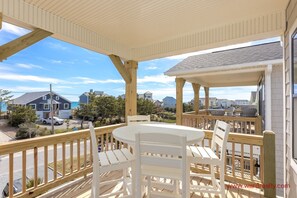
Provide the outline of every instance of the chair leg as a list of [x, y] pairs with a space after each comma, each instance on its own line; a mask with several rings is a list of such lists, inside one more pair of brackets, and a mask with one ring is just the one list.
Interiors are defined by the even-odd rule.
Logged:
[[222, 166], [220, 166], [220, 189], [222, 197], [223, 198], [227, 197], [226, 196], [225, 193], [226, 195], [225, 190], [224, 175], [224, 167]]
[[215, 166], [214, 165], [210, 165], [211, 176], [212, 186], [213, 186], [217, 188], [218, 183], [217, 182], [216, 178], [215, 177]]
[[92, 188], [91, 193], [91, 197], [94, 198], [98, 198], [100, 194], [99, 188], [100, 190], [99, 182], [100, 184], [99, 175], [95, 175], [98, 177], [95, 177], [94, 173], [93, 175]]

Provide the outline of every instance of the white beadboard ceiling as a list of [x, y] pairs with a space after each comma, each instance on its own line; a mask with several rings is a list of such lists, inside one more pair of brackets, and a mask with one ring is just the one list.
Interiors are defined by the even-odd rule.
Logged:
[[105, 54], [116, 54], [125, 59], [131, 59], [139, 61], [152, 59], [205, 49], [281, 35], [285, 28], [285, 21], [284, 14], [288, 0], [0, 0], [0, 10], [3, 14], [3, 19], [8, 22], [31, 28], [41, 28], [54, 33], [53, 37]]

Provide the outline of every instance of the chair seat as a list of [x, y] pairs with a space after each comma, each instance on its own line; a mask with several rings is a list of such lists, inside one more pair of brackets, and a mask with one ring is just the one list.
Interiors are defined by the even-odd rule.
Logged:
[[127, 148], [122, 148], [124, 149], [109, 150], [111, 151], [100, 152], [98, 153], [99, 161], [101, 167], [100, 172], [103, 172], [116, 170], [122, 167], [122, 168], [131, 166], [131, 164], [134, 159], [133, 155], [131, 154]]
[[221, 162], [217, 155], [214, 153], [212, 149], [208, 147], [190, 146], [188, 147], [187, 148], [187, 155], [190, 163], [198, 163], [207, 164], [212, 163], [210, 164], [217, 165], [221, 163]]

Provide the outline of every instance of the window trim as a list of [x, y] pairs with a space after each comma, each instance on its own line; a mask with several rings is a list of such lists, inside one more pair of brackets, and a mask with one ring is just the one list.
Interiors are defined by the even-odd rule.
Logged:
[[[69, 103], [64, 103], [64, 109], [69, 109], [70, 107]], [[69, 105], [67, 107], [69, 108], [65, 108], [65, 105]]]
[[[46, 110], [50, 110], [50, 105], [46, 103], [43, 105], [43, 109]], [[45, 108], [47, 104], [48, 108]]]
[[[294, 120], [295, 116], [297, 116], [296, 114], [294, 117], [294, 109], [297, 108], [294, 104], [294, 99], [297, 98], [297, 93], [294, 93], [294, 69], [294, 38], [295, 36], [297, 41], [297, 26], [292, 34], [290, 42], [291, 42], [291, 63], [290, 67], [291, 73], [291, 98], [291, 105], [290, 105], [292, 109], [291, 110], [291, 118], [292, 136], [292, 140], [291, 144], [292, 148], [292, 160], [296, 162], [294, 163], [297, 163], [297, 154], [295, 151], [297, 145], [295, 145], [295, 140], [297, 137], [295, 133]], [[296, 52], [297, 54], [297, 51]], [[296, 132], [297, 134], [297, 131]]]
[[59, 100], [59, 96], [54, 97], [57, 99], [55, 100]]
[[[29, 106], [33, 109], [31, 110], [36, 110], [37, 105], [34, 103], [29, 104], [27, 105]], [[31, 107], [34, 106], [34, 108]]]
[[47, 96], [45, 94], [42, 99], [45, 100], [47, 99]]

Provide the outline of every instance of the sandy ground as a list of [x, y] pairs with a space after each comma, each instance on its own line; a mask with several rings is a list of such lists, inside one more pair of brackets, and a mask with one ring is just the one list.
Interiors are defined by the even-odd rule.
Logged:
[[8, 121], [4, 119], [1, 119], [0, 122], [0, 133], [2, 133], [1, 136], [2, 138], [0, 140], [2, 139], [2, 140], [6, 139], [5, 136], [8, 136], [10, 140], [11, 139], [14, 139], [15, 137], [15, 136], [17, 129], [16, 127], [12, 127], [7, 125], [7, 123]]

